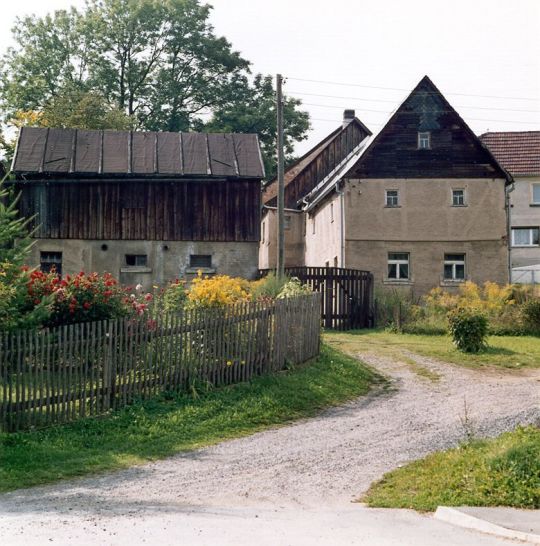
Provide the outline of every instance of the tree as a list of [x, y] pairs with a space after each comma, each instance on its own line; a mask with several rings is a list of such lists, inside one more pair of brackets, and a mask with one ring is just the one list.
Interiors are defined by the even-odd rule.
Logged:
[[[231, 98], [228, 104], [216, 109], [212, 118], [208, 123], [202, 125], [206, 131], [225, 132], [258, 133], [266, 171], [266, 176], [268, 180], [275, 176], [277, 163], [276, 150], [277, 125], [276, 112], [276, 96], [272, 77], [257, 74], [251, 86], [246, 80], [238, 83], [235, 94]], [[301, 103], [298, 99], [285, 97], [284, 106], [285, 159], [288, 164], [293, 160], [294, 143], [305, 139], [310, 126], [308, 113], [297, 109]]]
[[[269, 173], [273, 172], [272, 151], [275, 134], [275, 108], [271, 78], [259, 76], [250, 84], [249, 75], [250, 63], [241, 56], [224, 37], [217, 36], [208, 20], [211, 7], [196, 0], [87, 0], [85, 10], [59, 11], [41, 18], [33, 16], [17, 20], [14, 36], [16, 45], [8, 51], [0, 63], [0, 106], [5, 121], [11, 119], [18, 111], [33, 112], [42, 115], [41, 123], [50, 126], [83, 126], [89, 128], [117, 128], [131, 122], [139, 129], [178, 131], [207, 128], [217, 131], [259, 131]], [[309, 125], [307, 113], [298, 111], [299, 101], [288, 98], [285, 108], [288, 155], [292, 153], [292, 143], [305, 138]], [[103, 108], [107, 115], [95, 115]], [[208, 125], [201, 121], [210, 117]]]

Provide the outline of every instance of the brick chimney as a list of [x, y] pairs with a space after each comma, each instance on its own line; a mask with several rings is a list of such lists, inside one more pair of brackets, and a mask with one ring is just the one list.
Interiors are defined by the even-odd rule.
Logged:
[[351, 109], [346, 109], [345, 111], [344, 109], [343, 120], [343, 127], [345, 128], [355, 117], [355, 110]]

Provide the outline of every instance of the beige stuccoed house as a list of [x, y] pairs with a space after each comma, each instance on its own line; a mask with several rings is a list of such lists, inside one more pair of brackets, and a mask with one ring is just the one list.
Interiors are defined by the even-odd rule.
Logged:
[[[345, 112], [343, 125], [299, 160], [286, 174], [285, 203], [286, 209], [286, 266], [333, 266], [370, 270], [378, 286], [405, 287], [420, 295], [435, 287], [456, 287], [465, 281], [506, 283], [509, 278], [507, 191], [512, 179], [429, 79], [425, 76], [375, 137], [350, 111]], [[276, 182], [272, 180], [263, 193], [262, 239], [259, 255], [260, 268], [274, 267], [276, 254]], [[328, 152], [335, 142], [347, 141], [351, 126], [355, 127], [356, 137], [349, 146], [339, 146], [340, 153]]]
[[500, 163], [514, 177], [514, 187], [510, 194], [511, 251], [512, 281], [518, 283], [529, 283], [540, 284], [540, 131], [522, 131], [518, 132], [490, 132], [484, 134], [480, 137]]

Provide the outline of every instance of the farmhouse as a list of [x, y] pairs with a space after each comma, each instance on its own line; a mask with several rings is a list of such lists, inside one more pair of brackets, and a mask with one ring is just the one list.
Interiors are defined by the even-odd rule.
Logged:
[[[481, 283], [489, 280], [505, 284], [509, 277], [507, 210], [507, 187], [513, 180], [426, 75], [397, 109], [376, 137], [349, 111], [345, 111], [343, 125], [308, 153], [286, 173], [286, 266], [338, 266], [372, 271], [377, 285], [409, 288], [420, 294], [436, 286], [454, 287], [468, 279]], [[275, 228], [276, 180], [265, 188], [260, 255], [261, 267], [274, 267], [276, 253]]]
[[47, 271], [53, 266], [64, 274], [73, 274], [81, 270], [113, 273], [125, 284], [142, 284], [146, 287], [182, 276], [194, 275], [199, 271], [251, 277], [256, 274], [260, 226], [260, 189], [264, 171], [257, 135], [97, 131], [37, 128], [22, 128], [13, 163], [17, 187], [21, 192], [20, 213], [26, 217], [34, 216], [35, 240], [30, 263]]
[[514, 188], [510, 195], [511, 251], [512, 281], [519, 283], [540, 283], [540, 131], [521, 131], [519, 132], [490, 132], [483, 134], [480, 138], [501, 164], [514, 177]]

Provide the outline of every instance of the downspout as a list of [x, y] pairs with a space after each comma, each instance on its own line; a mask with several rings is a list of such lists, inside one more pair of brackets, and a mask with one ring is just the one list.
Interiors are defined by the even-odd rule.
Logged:
[[337, 182], [335, 186], [335, 191], [340, 197], [340, 265], [342, 268], [345, 267], [345, 248], [344, 225], [344, 191], [339, 189], [339, 182]]
[[511, 211], [510, 194], [515, 188], [515, 182], [505, 187], [505, 203], [507, 214], [506, 213], [507, 223], [507, 234], [508, 256], [508, 279], [511, 284], [512, 280], [512, 254], [511, 221]]

